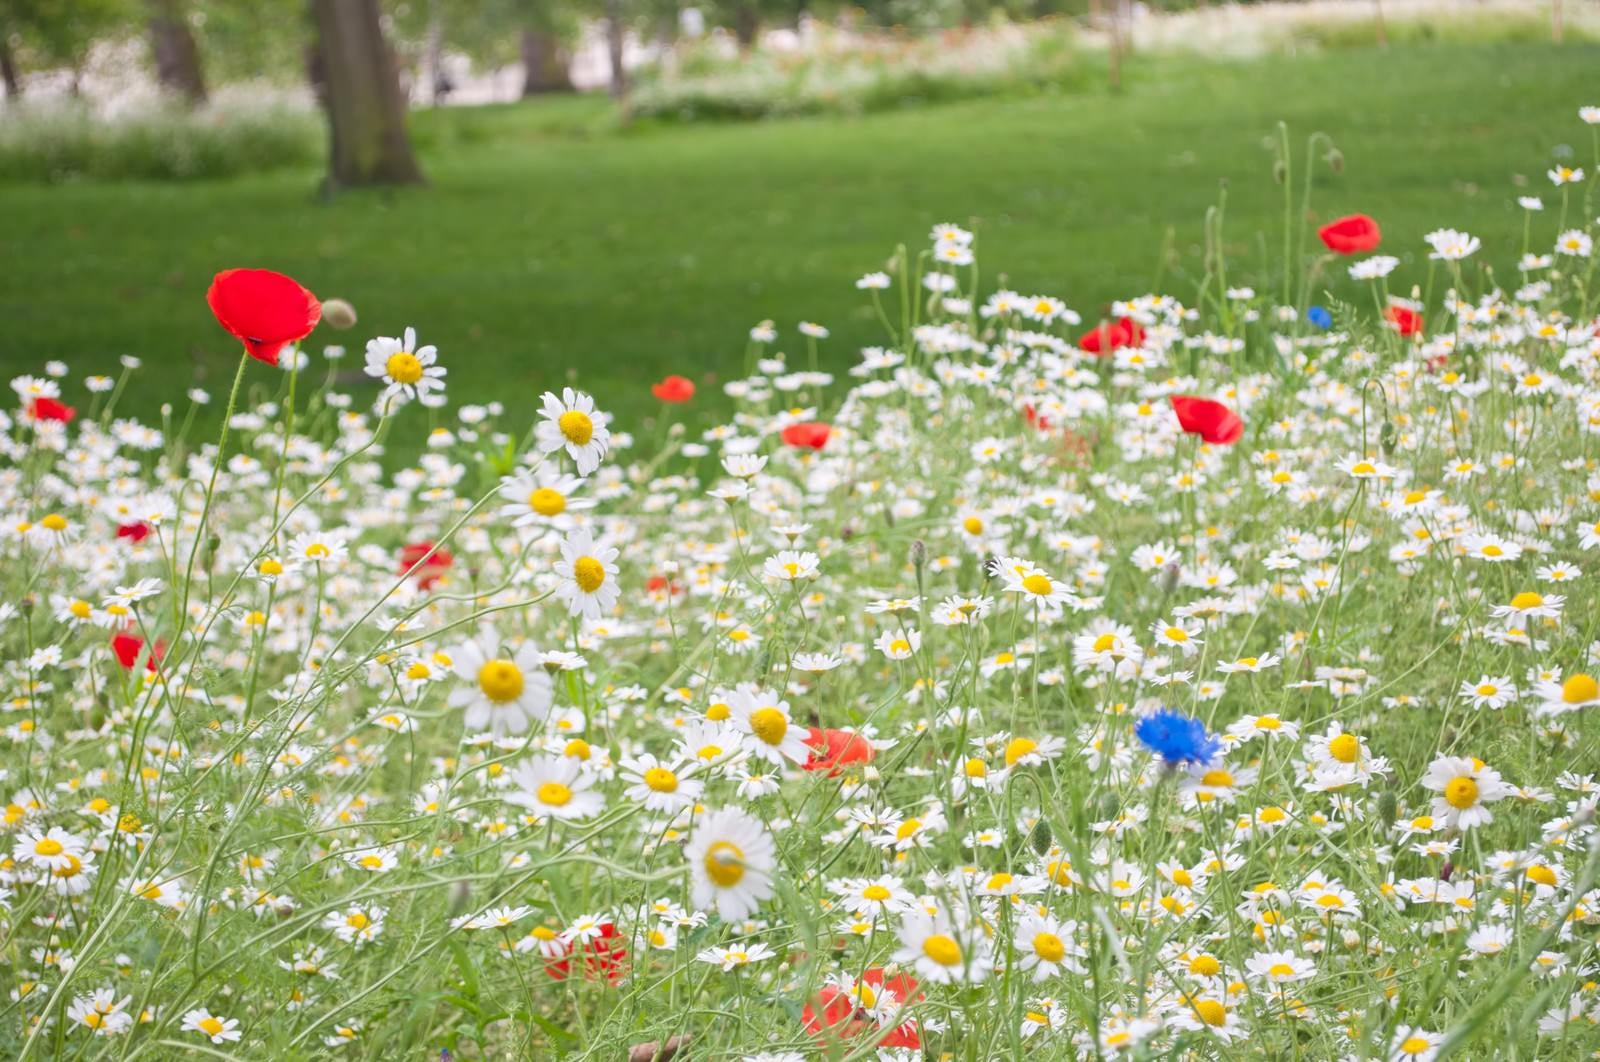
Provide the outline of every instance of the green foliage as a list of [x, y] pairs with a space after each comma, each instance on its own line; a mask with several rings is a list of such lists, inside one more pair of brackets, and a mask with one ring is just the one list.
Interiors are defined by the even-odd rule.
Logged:
[[105, 119], [80, 106], [56, 104], [22, 106], [0, 123], [0, 181], [145, 180], [193, 180], [308, 166], [320, 161], [322, 146], [321, 122], [315, 114], [285, 106], [152, 110]]
[[133, 24], [139, 11], [136, 0], [0, 0], [0, 32], [14, 33], [20, 40], [23, 61], [34, 67], [79, 66], [95, 40], [117, 33]]
[[800, 115], [869, 113], [925, 104], [993, 96], [1020, 97], [1087, 90], [1102, 83], [1102, 60], [1076, 50], [1070, 25], [1063, 23], [1008, 25], [987, 33], [963, 33], [927, 38], [888, 36], [833, 46], [826, 42], [816, 52], [802, 55], [757, 53], [729, 62], [708, 49], [685, 48], [677, 70], [645, 73], [631, 103], [635, 115], [668, 121], [743, 120]]

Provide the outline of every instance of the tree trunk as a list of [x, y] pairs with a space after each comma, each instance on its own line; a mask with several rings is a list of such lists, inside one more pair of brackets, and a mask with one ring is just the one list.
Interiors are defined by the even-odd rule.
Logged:
[[192, 104], [204, 104], [207, 94], [198, 48], [179, 0], [147, 0], [149, 37], [158, 83], [162, 89], [179, 95]]
[[421, 183], [423, 179], [406, 132], [406, 104], [401, 94], [396, 63], [381, 30], [378, 0], [312, 0], [318, 43], [313, 80], [321, 82], [321, 96], [329, 124], [330, 138], [328, 190], [347, 186]]
[[427, 55], [426, 64], [428, 72], [431, 106], [438, 107], [450, 90], [442, 69], [443, 59], [443, 26], [436, 4], [430, 5], [431, 12], [427, 28]]
[[628, 80], [624, 59], [625, 29], [623, 21], [621, 0], [606, 0], [605, 7], [607, 44], [610, 67], [610, 93], [614, 98], [622, 99], [628, 94]]
[[524, 80], [521, 94], [524, 99], [540, 94], [572, 91], [574, 86], [571, 82], [567, 58], [556, 35], [544, 26], [523, 28], [521, 36], [521, 54], [524, 70]]
[[0, 26], [0, 81], [3, 81], [7, 99], [15, 100], [21, 97], [23, 91], [19, 73], [10, 45], [9, 38], [4, 29]]
[[753, 0], [741, 0], [735, 10], [735, 36], [741, 50], [748, 50], [755, 45], [759, 32], [759, 15]]

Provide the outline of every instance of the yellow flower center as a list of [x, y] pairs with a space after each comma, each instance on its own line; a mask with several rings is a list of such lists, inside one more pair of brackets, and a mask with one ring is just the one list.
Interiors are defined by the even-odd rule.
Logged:
[[1211, 955], [1202, 954], [1195, 957], [1189, 964], [1188, 968], [1191, 973], [1197, 976], [1206, 977], [1216, 976], [1221, 970], [1219, 961]]
[[1110, 650], [1116, 643], [1116, 635], [1109, 633], [1098, 636], [1095, 640], [1092, 647], [1094, 652], [1104, 652]]
[[1222, 769], [1213, 769], [1205, 773], [1201, 779], [1201, 783], [1208, 787], [1225, 788], [1233, 785], [1234, 779], [1230, 772]]
[[88, 602], [81, 600], [74, 600], [67, 608], [73, 616], [79, 619], [89, 619], [92, 614], [92, 607]]
[[730, 706], [724, 702], [717, 702], [708, 706], [705, 715], [708, 721], [723, 721], [728, 719], [731, 714]]
[[923, 826], [918, 818], [911, 818], [904, 821], [896, 830], [895, 835], [898, 840], [905, 840], [913, 836]]
[[1423, 1053], [1429, 1049], [1431, 1045], [1427, 1039], [1416, 1036], [1406, 1038], [1399, 1046], [1400, 1053], [1416, 1056]]
[[1013, 766], [1020, 760], [1034, 751], [1038, 744], [1035, 740], [1024, 737], [1016, 737], [1009, 742], [1005, 750], [1005, 759], [1008, 766]]
[[981, 778], [986, 777], [988, 771], [986, 763], [982, 759], [972, 758], [967, 760], [964, 766], [964, 774], [969, 778]]
[[283, 574], [284, 570], [282, 563], [273, 558], [265, 558], [258, 564], [258, 571], [261, 575], [270, 577]]
[[422, 378], [424, 373], [423, 366], [418, 358], [410, 352], [402, 351], [388, 357], [385, 367], [387, 374], [394, 382], [401, 384], [414, 384]]
[[753, 734], [764, 743], [776, 746], [782, 742], [787, 732], [788, 722], [782, 712], [775, 708], [767, 707], [752, 711], [749, 722]]
[[1172, 871], [1171, 878], [1173, 883], [1180, 886], [1188, 887], [1193, 885], [1193, 877], [1185, 868], [1178, 868]]
[[946, 967], [952, 967], [962, 964], [962, 954], [960, 946], [954, 938], [945, 934], [934, 934], [925, 939], [923, 946], [924, 954], [935, 962]]
[[219, 1035], [224, 1029], [224, 1022], [213, 1016], [208, 1016], [197, 1021], [197, 1026], [208, 1035], [213, 1036]]
[[1562, 698], [1564, 702], [1571, 704], [1583, 703], [1600, 698], [1600, 685], [1594, 677], [1585, 673], [1577, 673], [1566, 679], [1562, 686]]
[[589, 443], [593, 435], [594, 429], [593, 420], [585, 413], [575, 409], [562, 414], [558, 421], [558, 426], [563, 436], [571, 443], [578, 446], [583, 446]]
[[1479, 794], [1479, 786], [1473, 778], [1468, 776], [1460, 776], [1451, 780], [1444, 789], [1444, 798], [1449, 805], [1459, 810], [1463, 810], [1473, 807], [1477, 802]]
[[560, 782], [550, 781], [540, 785], [536, 793], [538, 799], [542, 804], [554, 807], [563, 807], [571, 801], [573, 794], [571, 789], [566, 785]]
[[646, 770], [643, 775], [643, 780], [647, 787], [655, 792], [664, 793], [671, 793], [676, 791], [678, 787], [678, 779], [674, 772], [665, 768], [657, 767]]
[[606, 572], [602, 563], [594, 557], [584, 556], [577, 559], [573, 565], [574, 578], [580, 589], [586, 593], [595, 593], [605, 581]]
[[365, 913], [357, 911], [347, 915], [345, 921], [348, 926], [358, 930], [365, 929], [370, 923], [370, 919]]
[[1329, 754], [1336, 760], [1343, 763], [1350, 764], [1357, 762], [1360, 752], [1360, 742], [1354, 735], [1345, 733], [1337, 736], [1328, 743]]
[[876, 902], [881, 902], [889, 899], [892, 895], [890, 890], [884, 886], [877, 884], [873, 884], [868, 886], [863, 890], [862, 895], [865, 899]]
[[1351, 473], [1355, 475], [1371, 475], [1376, 473], [1376, 468], [1372, 463], [1365, 461], [1355, 463], [1351, 468]]
[[1028, 593], [1040, 596], [1047, 596], [1053, 591], [1053, 585], [1050, 579], [1044, 575], [1036, 573], [1029, 575], [1022, 580], [1022, 588]]
[[724, 750], [720, 746], [713, 744], [707, 744], [697, 751], [697, 757], [702, 760], [707, 762], [715, 760], [723, 755]]
[[1558, 883], [1557, 875], [1551, 867], [1542, 864], [1528, 867], [1525, 875], [1536, 883], [1554, 888]]
[[60, 855], [64, 850], [64, 846], [58, 841], [52, 838], [47, 837], [39, 840], [35, 845], [36, 854], [46, 857], [52, 857]]
[[718, 841], [709, 847], [703, 859], [704, 868], [709, 879], [718, 886], [724, 888], [731, 888], [737, 885], [745, 875], [746, 868], [744, 852], [735, 844], [728, 841]]
[[1165, 629], [1164, 634], [1169, 640], [1180, 643], [1185, 642], [1189, 640], [1189, 635], [1187, 631], [1180, 627], [1172, 626]]
[[1476, 687], [1476, 691], [1479, 696], [1486, 697], [1491, 697], [1499, 693], [1497, 685], [1486, 683]]
[[582, 738], [572, 738], [564, 747], [563, 754], [570, 757], [586, 761], [591, 757], [591, 746]]
[[1496, 544], [1490, 543], [1482, 547], [1482, 554], [1487, 557], [1498, 557], [1503, 555], [1503, 549]]
[[522, 671], [512, 660], [497, 658], [488, 661], [479, 668], [477, 680], [481, 690], [490, 701], [496, 704], [503, 704], [516, 700], [524, 691], [524, 677]]
[[982, 533], [984, 529], [983, 521], [978, 516], [969, 516], [964, 520], [962, 525], [965, 531], [972, 535], [978, 535]]
[[1195, 1012], [1203, 1022], [1211, 1026], [1221, 1026], [1225, 1024], [1227, 1015], [1227, 1008], [1220, 1002], [1208, 999], [1195, 1001], [1192, 1005]]
[[50, 531], [59, 533], [67, 529], [68, 525], [66, 518], [59, 514], [52, 513], [45, 516], [40, 522], [41, 526]]
[[560, 492], [548, 487], [540, 487], [531, 492], [527, 499], [528, 506], [539, 515], [547, 517], [553, 517], [561, 514], [566, 509], [566, 499]]
[[1055, 934], [1047, 932], [1040, 932], [1033, 939], [1033, 949], [1039, 958], [1047, 962], [1059, 962], [1065, 955], [1065, 947], [1060, 937]]
[[90, 1028], [99, 1028], [102, 1024], [104, 1020], [104, 1016], [97, 1009], [84, 1014], [81, 1021]]
[[1268, 975], [1274, 977], [1288, 977], [1294, 975], [1294, 969], [1289, 963], [1276, 963], [1268, 968]]

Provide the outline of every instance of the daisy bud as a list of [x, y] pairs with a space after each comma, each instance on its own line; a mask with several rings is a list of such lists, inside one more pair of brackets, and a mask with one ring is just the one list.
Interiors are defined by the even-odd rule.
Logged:
[[331, 327], [340, 330], [351, 329], [357, 322], [357, 314], [352, 304], [345, 300], [337, 298], [322, 301], [322, 321]]

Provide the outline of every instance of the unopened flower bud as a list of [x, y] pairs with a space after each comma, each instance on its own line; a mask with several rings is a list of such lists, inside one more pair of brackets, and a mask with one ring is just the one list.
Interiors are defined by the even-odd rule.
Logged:
[[321, 302], [322, 320], [334, 329], [345, 330], [352, 328], [357, 322], [357, 315], [353, 305], [344, 299], [332, 298]]

